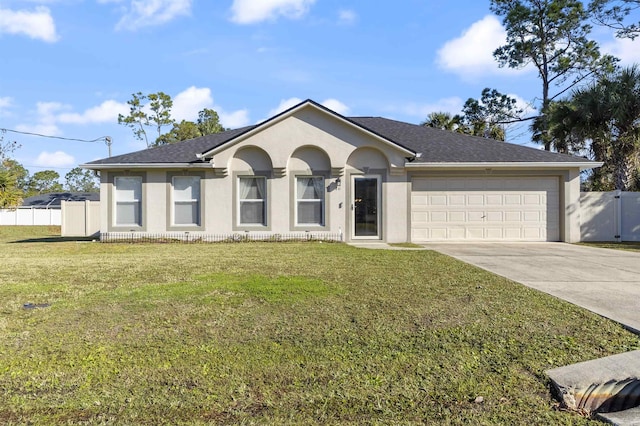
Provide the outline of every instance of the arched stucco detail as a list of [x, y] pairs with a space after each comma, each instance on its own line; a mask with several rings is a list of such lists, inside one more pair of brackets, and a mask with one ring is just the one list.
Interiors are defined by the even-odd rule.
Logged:
[[295, 150], [289, 159], [287, 168], [288, 170], [301, 171], [327, 171], [331, 170], [331, 164], [329, 156], [325, 151], [319, 148], [310, 146], [304, 146]]
[[355, 150], [349, 157], [347, 161], [347, 165], [352, 168], [357, 170], [376, 169], [389, 169], [389, 162], [386, 156], [382, 152], [377, 149], [369, 147], [363, 147]]
[[244, 147], [236, 151], [231, 159], [229, 167], [231, 171], [267, 171], [272, 170], [272, 162], [269, 154], [259, 147], [251, 146]]

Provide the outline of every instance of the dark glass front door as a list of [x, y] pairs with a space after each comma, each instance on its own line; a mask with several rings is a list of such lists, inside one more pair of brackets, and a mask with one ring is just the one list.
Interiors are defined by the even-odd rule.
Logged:
[[379, 210], [378, 206], [379, 202], [378, 197], [378, 179], [366, 177], [354, 177], [354, 237], [375, 237], [379, 236], [378, 230], [379, 220], [378, 214]]

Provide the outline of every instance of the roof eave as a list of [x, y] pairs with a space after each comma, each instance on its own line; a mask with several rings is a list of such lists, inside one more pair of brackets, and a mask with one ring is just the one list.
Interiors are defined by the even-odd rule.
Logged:
[[415, 157], [418, 153], [403, 146], [396, 142], [382, 136], [352, 121], [338, 113], [327, 108], [309, 99], [308, 99], [278, 114], [248, 130], [201, 154], [195, 154], [199, 158], [208, 158], [225, 149], [231, 144], [237, 143], [258, 133], [265, 127], [281, 121], [302, 109], [309, 106], [313, 107], [317, 110], [330, 114], [345, 124], [367, 134], [384, 143], [403, 152], [409, 157]]
[[207, 162], [203, 163], [114, 163], [92, 164], [91, 163], [85, 164], [81, 164], [79, 167], [86, 169], [93, 170], [116, 169], [188, 169], [186, 168], [195, 169], [204, 169], [211, 168], [211, 164]]
[[409, 169], [482, 169], [486, 170], [499, 169], [561, 169], [578, 168], [581, 170], [586, 170], [603, 166], [602, 162], [585, 161], [583, 162], [432, 162], [406, 163], [405, 167]]

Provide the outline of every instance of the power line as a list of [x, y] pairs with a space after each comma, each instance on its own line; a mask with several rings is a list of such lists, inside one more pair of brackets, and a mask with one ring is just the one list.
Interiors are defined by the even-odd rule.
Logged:
[[103, 136], [92, 140], [88, 140], [75, 138], [69, 138], [63, 137], [29, 132], [14, 130], [12, 129], [0, 128], [0, 131], [28, 135], [48, 138], [64, 140], [75, 141], [90, 143], [105, 141], [111, 138], [108, 136]]
[[108, 148], [109, 157], [111, 157], [111, 153], [112, 139], [110, 136], [103, 136], [92, 140], [88, 140], [76, 138], [69, 138], [57, 136], [21, 131], [11, 129], [1, 128], [0, 127], [0, 131], [5, 132], [9, 132], [33, 136], [63, 140], [84, 142], [86, 143], [105, 142]]

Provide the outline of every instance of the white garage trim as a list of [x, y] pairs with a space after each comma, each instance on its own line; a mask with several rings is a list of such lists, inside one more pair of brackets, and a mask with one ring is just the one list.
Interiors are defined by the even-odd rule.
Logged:
[[412, 179], [411, 202], [411, 238], [412, 242], [447, 241], [560, 241], [560, 203], [559, 178], [555, 176], [521, 177], [469, 177], [416, 177]]

